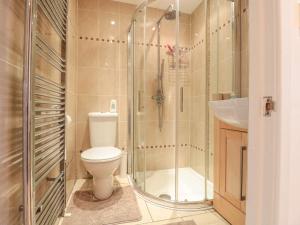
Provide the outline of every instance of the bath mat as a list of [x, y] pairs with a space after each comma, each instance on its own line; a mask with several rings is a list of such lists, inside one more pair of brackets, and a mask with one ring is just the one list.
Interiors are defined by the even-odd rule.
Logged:
[[95, 198], [90, 190], [80, 191], [75, 192], [70, 204], [66, 212], [71, 214], [63, 219], [62, 225], [100, 225], [117, 224], [122, 223], [139, 221], [142, 217], [139, 208], [136, 197], [133, 190], [131, 186], [124, 187], [119, 187], [115, 190], [113, 194], [109, 199], [101, 201]]
[[187, 221], [183, 221], [171, 223], [165, 224], [168, 225], [196, 225], [196, 224], [193, 220], [189, 220]]

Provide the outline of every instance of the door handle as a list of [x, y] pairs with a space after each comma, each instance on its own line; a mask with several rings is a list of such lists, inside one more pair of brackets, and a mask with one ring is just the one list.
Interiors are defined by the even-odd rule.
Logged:
[[247, 149], [247, 146], [241, 146], [240, 151], [241, 159], [240, 166], [241, 164], [240, 168], [241, 178], [240, 176], [241, 180], [240, 195], [240, 200], [243, 201], [247, 200], [246, 199], [246, 197], [247, 196], [243, 195], [243, 191], [244, 177], [244, 153]]

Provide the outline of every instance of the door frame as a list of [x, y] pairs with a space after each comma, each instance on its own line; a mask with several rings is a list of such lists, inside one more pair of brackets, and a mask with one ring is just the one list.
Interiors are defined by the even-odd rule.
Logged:
[[[299, 207], [300, 191], [300, 139], [298, 130], [300, 123], [300, 50], [300, 22], [299, 17], [300, 9], [298, 0], [249, 0], [249, 71], [250, 75], [249, 84], [249, 137], [247, 203], [246, 225], [298, 225], [300, 220]], [[263, 96], [272, 96], [275, 102], [275, 110], [270, 117], [265, 117], [263, 113], [264, 105]]]

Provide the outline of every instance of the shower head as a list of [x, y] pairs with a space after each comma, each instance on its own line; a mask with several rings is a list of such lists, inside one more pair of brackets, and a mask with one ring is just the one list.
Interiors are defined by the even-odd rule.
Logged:
[[175, 10], [173, 5], [171, 4], [160, 18], [157, 22], [158, 26], [159, 25], [162, 19], [165, 18], [167, 20], [172, 20], [176, 19], [176, 10]]
[[172, 20], [176, 19], [176, 10], [171, 9], [173, 10], [169, 11], [167, 11], [164, 15], [165, 19], [168, 20]]

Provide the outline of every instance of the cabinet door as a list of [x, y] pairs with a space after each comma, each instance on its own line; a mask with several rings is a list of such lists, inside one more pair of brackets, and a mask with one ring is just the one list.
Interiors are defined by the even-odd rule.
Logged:
[[242, 210], [242, 203], [245, 199], [244, 192], [245, 183], [242, 181], [245, 180], [244, 176], [245, 166], [243, 162], [245, 162], [245, 153], [246, 147], [244, 137], [245, 133], [238, 131], [236, 131], [221, 129], [220, 138], [220, 194], [238, 208]]

